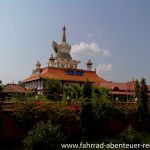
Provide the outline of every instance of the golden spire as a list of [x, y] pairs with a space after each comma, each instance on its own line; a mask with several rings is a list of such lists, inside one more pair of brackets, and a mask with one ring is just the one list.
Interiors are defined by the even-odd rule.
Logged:
[[63, 30], [61, 42], [66, 42], [66, 35], [65, 30], [66, 32], [66, 27], [65, 26], [61, 29]]

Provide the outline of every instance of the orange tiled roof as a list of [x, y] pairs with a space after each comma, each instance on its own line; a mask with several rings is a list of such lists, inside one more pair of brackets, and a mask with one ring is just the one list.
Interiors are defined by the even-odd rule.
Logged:
[[[79, 69], [72, 69], [58, 68], [54, 68], [50, 67], [52, 68], [43, 68], [41, 71], [40, 75], [37, 75], [33, 74], [22, 82], [26, 82], [39, 79], [40, 78], [51, 78], [60, 80], [69, 81], [73, 81], [82, 82], [86, 80], [87, 79], [91, 82], [106, 82], [106, 81], [97, 75], [95, 71], [90, 71]], [[67, 70], [71, 70], [75, 72], [78, 71], [84, 72], [83, 73], [83, 75], [75, 75], [77, 74], [72, 75], [68, 75], [66, 72]]]
[[4, 88], [3, 92], [7, 92], [11, 93], [15, 92], [16, 93], [27, 93], [27, 90], [25, 88], [18, 84], [8, 84], [4, 86]]
[[38, 75], [33, 74], [27, 78], [21, 82], [24, 82], [22, 83], [35, 80], [40, 79], [40, 76]]
[[[126, 83], [122, 83], [108, 82], [98, 82], [93, 84], [96, 86], [101, 87], [105, 87], [109, 89], [110, 91], [111, 89], [111, 93], [115, 95], [115, 94], [118, 95], [116, 94], [121, 95], [127, 94], [130, 95], [134, 95], [134, 81], [130, 81]], [[150, 85], [147, 85], [148, 91], [148, 95], [150, 95]]]
[[129, 87], [130, 89], [131, 90], [133, 90], [133, 88], [130, 84], [130, 87], [129, 86], [128, 83], [122, 83], [108, 82], [97, 82], [99, 83], [95, 83], [95, 85], [101, 87], [105, 87], [109, 89], [110, 90], [115, 90], [113, 89], [118, 88], [118, 90], [123, 91], [129, 90]]

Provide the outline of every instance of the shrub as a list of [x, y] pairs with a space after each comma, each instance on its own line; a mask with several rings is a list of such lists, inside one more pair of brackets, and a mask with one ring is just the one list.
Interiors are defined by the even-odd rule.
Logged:
[[47, 123], [45, 123], [41, 122], [37, 124], [37, 126], [28, 132], [27, 136], [24, 141], [23, 140], [25, 150], [50, 150], [48, 149], [56, 150], [60, 149], [60, 145], [63, 141], [64, 138], [63, 137], [58, 126], [53, 126], [49, 120]]
[[141, 142], [141, 134], [135, 130], [133, 128], [130, 124], [120, 135], [120, 136], [123, 141], [124, 142], [130, 144], [137, 144]]
[[110, 100], [109, 99], [106, 95], [103, 95], [99, 98], [97, 98], [93, 99], [92, 104], [93, 108], [91, 109], [93, 109], [93, 113], [94, 119], [96, 122], [100, 122], [100, 124], [105, 126], [108, 121], [114, 117], [117, 112], [117, 111], [114, 107], [114, 105], [112, 101]]
[[[26, 101], [23, 105], [21, 104], [20, 106], [19, 102], [13, 114], [13, 115], [17, 123], [18, 123], [23, 127], [28, 130], [33, 127], [33, 125], [39, 121], [39, 120], [43, 120], [47, 117], [48, 119], [48, 110], [45, 105], [45, 108], [47, 109], [43, 109], [42, 110], [39, 108], [35, 106], [35, 102], [33, 101]], [[44, 108], [44, 104], [43, 105], [42, 103], [43, 107]]]
[[71, 126], [72, 125], [78, 124], [79, 119], [79, 115], [77, 111], [73, 110], [75, 111], [59, 109], [54, 108], [56, 109], [51, 109], [49, 113], [49, 118], [51, 121], [53, 125], [60, 125], [60, 129], [62, 133], [63, 132], [66, 135], [71, 133], [68, 133], [68, 130]]

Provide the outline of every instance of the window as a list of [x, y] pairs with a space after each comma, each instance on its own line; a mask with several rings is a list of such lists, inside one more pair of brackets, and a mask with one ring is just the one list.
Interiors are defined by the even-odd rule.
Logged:
[[81, 76], [83, 75], [83, 71], [76, 71], [76, 75]]
[[70, 75], [74, 75], [74, 71], [72, 70], [68, 70], [67, 69], [66, 74]]
[[66, 73], [68, 75], [73, 75], [82, 76], [83, 75], [83, 71], [77, 71], [71, 70], [67, 70]]

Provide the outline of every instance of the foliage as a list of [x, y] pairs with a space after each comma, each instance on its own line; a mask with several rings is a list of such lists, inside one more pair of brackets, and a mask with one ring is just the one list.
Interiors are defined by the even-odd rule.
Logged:
[[115, 108], [114, 107], [114, 103], [110, 98], [108, 95], [109, 91], [108, 89], [104, 88], [101, 88], [97, 89], [99, 92], [99, 96], [94, 98], [93, 97], [92, 103], [93, 107], [93, 111], [96, 117], [97, 115], [97, 118], [100, 114], [104, 114], [102, 115], [106, 114], [103, 112], [107, 112], [109, 113], [111, 109]]
[[2, 85], [2, 81], [0, 79], [0, 99], [4, 97], [4, 94], [2, 93], [3, 89]]
[[36, 127], [29, 131], [27, 136], [24, 141], [24, 146], [25, 150], [39, 150], [44, 149], [42, 150], [47, 150], [51, 149], [56, 150], [60, 149], [60, 145], [63, 141], [63, 137], [61, 133], [60, 134], [60, 130], [59, 126], [53, 126], [49, 120], [47, 123], [41, 122], [38, 123]]
[[77, 111], [66, 110], [58, 108], [52, 108], [49, 112], [49, 118], [51, 121], [53, 125], [61, 125], [60, 127], [62, 131], [63, 133], [63, 131], [67, 130], [68, 126], [69, 128], [69, 123], [73, 122], [71, 123], [75, 122], [73, 121], [78, 122], [79, 119], [79, 115]]
[[[35, 102], [33, 101], [29, 101], [29, 100], [23, 103], [18, 103], [18, 105], [17, 105], [13, 114], [14, 117], [17, 122], [23, 127], [28, 130], [28, 129], [32, 128], [35, 123], [40, 120], [42, 120], [48, 116], [48, 110], [46, 108], [42, 110], [40, 108], [36, 107]], [[44, 108], [44, 105], [43, 106]]]
[[61, 81], [54, 79], [45, 79], [44, 82], [44, 92], [43, 90], [44, 95], [46, 95], [49, 100], [55, 100], [56, 101], [61, 100], [61, 98], [60, 94], [64, 93], [63, 92], [63, 88], [61, 82]]
[[82, 103], [80, 113], [80, 124], [82, 129], [85, 130], [89, 130], [91, 128], [92, 124], [93, 120], [92, 122], [93, 118], [92, 113], [92, 104], [90, 103]]
[[120, 135], [120, 136], [123, 141], [124, 142], [130, 144], [136, 144], [141, 142], [141, 134], [134, 130], [132, 126], [130, 124]]
[[83, 98], [87, 98], [91, 99], [92, 97], [92, 87], [91, 83], [87, 80], [86, 80], [83, 86], [82, 90], [82, 94]]
[[137, 79], [134, 83], [134, 98], [140, 99], [138, 98], [140, 98], [139, 91], [140, 93], [140, 88], [138, 80]]
[[66, 93], [66, 94], [71, 96], [73, 98], [77, 98], [81, 97], [81, 90], [79, 85], [77, 84], [71, 84], [71, 86], [70, 84], [68, 88], [67, 86]]
[[32, 100], [30, 99], [34, 100], [36, 94], [33, 92], [31, 91], [25, 94], [25, 99], [28, 100]]
[[145, 121], [148, 117], [149, 113], [148, 107], [147, 102], [148, 104], [148, 90], [146, 84], [146, 82], [144, 78], [142, 78], [139, 86], [138, 81], [136, 81], [135, 92], [136, 95], [138, 99], [138, 106], [137, 110], [138, 116], [138, 121], [141, 122]]
[[7, 93], [7, 100], [12, 101], [10, 102], [14, 102], [25, 101], [26, 100], [26, 96], [24, 94], [20, 93]]
[[3, 91], [2, 82], [0, 79], [0, 93]]
[[92, 104], [93, 102], [93, 112], [96, 120], [99, 120], [101, 117], [107, 119], [111, 117], [114, 112], [114, 103], [110, 100], [106, 98], [102, 97], [99, 99], [100, 98], [93, 99]]
[[110, 120], [116, 116], [122, 116], [120, 111], [117, 110], [114, 106], [114, 105], [113, 101], [111, 101], [107, 93], [108, 92], [105, 92], [101, 93], [99, 97], [97, 97], [93, 98], [92, 103], [93, 116], [94, 126], [95, 124], [94, 130], [96, 131], [97, 129], [97, 134], [98, 134], [103, 131]]
[[99, 98], [104, 97], [108, 97], [109, 91], [109, 89], [104, 87], [95, 87], [94, 85], [93, 91], [94, 95]]

